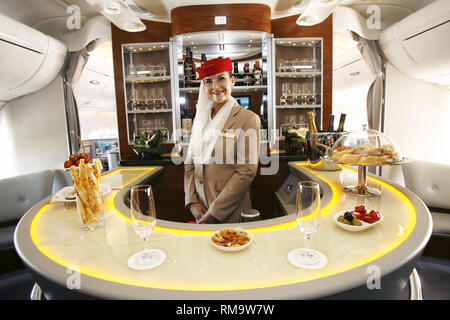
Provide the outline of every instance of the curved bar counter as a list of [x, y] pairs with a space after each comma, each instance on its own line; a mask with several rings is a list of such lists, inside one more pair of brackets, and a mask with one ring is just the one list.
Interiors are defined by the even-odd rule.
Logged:
[[[123, 167], [105, 174], [101, 182], [111, 184], [112, 192], [104, 196], [105, 226], [92, 231], [80, 230], [75, 206], [51, 201], [51, 197], [44, 199], [27, 212], [18, 225], [15, 235], [15, 246], [21, 258], [31, 271], [47, 298], [161, 299], [306, 299], [329, 298], [397, 299], [403, 290], [414, 267], [431, 235], [432, 223], [428, 209], [418, 197], [408, 190], [396, 184], [390, 184], [370, 176], [367, 183], [383, 191], [380, 197], [362, 198], [344, 193], [343, 187], [357, 181], [357, 172], [348, 168], [338, 171], [314, 171], [304, 162], [291, 162], [289, 166], [291, 173], [300, 178], [319, 182], [323, 191], [322, 204], [322, 221], [319, 231], [312, 236], [311, 247], [324, 253], [328, 259], [328, 265], [318, 270], [304, 270], [291, 265], [287, 258], [289, 251], [304, 246], [304, 240], [292, 214], [272, 219], [240, 224], [254, 234], [254, 241], [247, 249], [236, 252], [225, 252], [215, 249], [209, 242], [210, 234], [226, 225], [199, 225], [158, 220], [147, 246], [165, 251], [167, 259], [161, 266], [145, 271], [136, 271], [126, 266], [129, 256], [143, 248], [143, 244], [131, 226], [129, 210], [123, 202], [131, 186], [150, 181], [164, 167]], [[353, 208], [360, 203], [385, 215], [383, 222], [363, 232], [350, 232], [339, 228], [331, 218], [336, 212]]]

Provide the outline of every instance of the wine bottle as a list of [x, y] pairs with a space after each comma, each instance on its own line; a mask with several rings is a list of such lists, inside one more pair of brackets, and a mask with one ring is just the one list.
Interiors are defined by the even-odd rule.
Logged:
[[327, 131], [328, 132], [334, 132], [334, 115], [330, 115], [329, 121], [329, 125]]
[[309, 131], [307, 132], [306, 141], [306, 145], [308, 160], [311, 163], [316, 163], [319, 158], [319, 156], [316, 147], [316, 142], [317, 137], [313, 136], [314, 133], [318, 133], [317, 126], [316, 128], [314, 117], [314, 113], [310, 111], [306, 113], [308, 114], [307, 115], [309, 126]]
[[341, 114], [339, 124], [337, 131], [338, 132], [343, 132], [344, 130], [344, 125], [346, 117], [346, 114]]

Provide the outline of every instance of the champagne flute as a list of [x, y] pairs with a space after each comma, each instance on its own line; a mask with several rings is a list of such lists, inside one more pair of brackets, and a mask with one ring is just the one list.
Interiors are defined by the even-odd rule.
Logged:
[[[131, 212], [132, 224], [135, 231], [143, 240], [145, 245], [153, 231], [156, 223], [156, 217], [154, 199], [151, 185], [137, 185], [139, 186], [132, 187], [130, 196]], [[153, 268], [164, 262], [166, 257], [163, 251], [156, 249], [147, 249], [147, 248], [132, 255], [128, 261], [128, 265], [132, 268], [139, 270], [143, 270]]]
[[318, 269], [324, 267], [328, 261], [325, 255], [318, 251], [311, 249], [309, 243], [312, 235], [318, 231], [321, 220], [320, 195], [320, 187], [317, 182], [309, 181], [303, 181], [298, 183], [298, 187], [296, 201], [296, 207], [297, 215], [296, 219], [300, 232], [304, 233], [305, 243], [305, 248], [300, 248], [292, 250], [288, 255], [289, 261], [295, 266], [306, 269]]

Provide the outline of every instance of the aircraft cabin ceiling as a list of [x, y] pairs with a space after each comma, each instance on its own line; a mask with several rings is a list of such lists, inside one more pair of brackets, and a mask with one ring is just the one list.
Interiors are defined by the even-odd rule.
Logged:
[[[99, 14], [99, 12], [85, 0], [0, 0], [0, 13], [13, 19], [35, 28], [45, 33], [48, 31], [54, 34], [66, 31], [65, 23], [67, 16], [66, 10], [69, 5], [79, 5], [82, 16], [82, 23]], [[265, 4], [271, 7], [272, 19], [276, 19], [300, 13], [289, 11], [296, 3], [310, 0], [247, 0], [243, 1], [235, 0], [123, 0], [129, 3], [135, 3], [136, 8], [140, 8], [149, 13], [149, 15], [140, 15], [140, 19], [147, 19], [164, 22], [170, 22], [170, 13], [173, 8], [191, 5], [246, 3]], [[362, 16], [366, 15], [367, 7], [374, 4], [380, 6], [382, 13], [390, 23], [395, 22], [416, 11], [434, 1], [435, 0], [343, 0], [340, 5], [352, 8], [359, 12]]]

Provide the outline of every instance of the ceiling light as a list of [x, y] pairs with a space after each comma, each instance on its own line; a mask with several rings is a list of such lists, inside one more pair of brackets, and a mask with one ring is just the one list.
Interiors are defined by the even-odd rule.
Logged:
[[97, 80], [90, 80], [89, 83], [93, 85], [98, 85], [101, 83]]
[[124, 28], [126, 31], [133, 32], [138, 32], [146, 30], [146, 26], [143, 24], [135, 22], [125, 22], [124, 24]]
[[107, 1], [103, 6], [103, 10], [102, 8], [103, 13], [111, 15], [115, 15], [120, 14], [121, 10], [121, 7], [119, 3], [112, 1]]
[[226, 16], [215, 16], [215, 24], [218, 25], [225, 25], [227, 22]]

